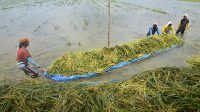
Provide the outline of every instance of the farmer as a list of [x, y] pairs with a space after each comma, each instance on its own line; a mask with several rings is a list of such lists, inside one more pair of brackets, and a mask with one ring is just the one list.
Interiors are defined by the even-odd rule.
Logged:
[[180, 21], [178, 29], [176, 32], [177, 36], [181, 31], [181, 35], [183, 35], [185, 31], [185, 30], [189, 28], [189, 22], [187, 14], [184, 14], [183, 19]]
[[175, 36], [175, 34], [172, 22], [170, 22], [172, 21], [168, 22], [168, 24], [164, 26], [162, 30], [162, 34], [170, 34], [171, 30], [173, 35], [174, 34]]
[[[30, 55], [27, 49], [27, 48], [29, 45], [30, 40], [27, 38], [21, 38], [19, 41], [19, 48], [17, 49], [16, 58], [17, 62], [17, 66], [27, 75], [29, 75], [33, 78], [34, 78], [38, 77], [39, 73], [39, 72], [36, 71], [41, 71], [40, 66], [40, 65], [36, 63]], [[38, 69], [34, 69], [29, 67], [29, 63], [30, 63], [36, 67]]]
[[150, 27], [148, 31], [147, 36], [154, 35], [156, 32], [159, 36], [160, 34], [160, 32], [158, 26], [157, 28], [157, 23], [154, 23], [152, 27]]

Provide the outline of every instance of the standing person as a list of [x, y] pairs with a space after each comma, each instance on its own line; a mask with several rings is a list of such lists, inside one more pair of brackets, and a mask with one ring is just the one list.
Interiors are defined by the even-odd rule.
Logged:
[[162, 34], [170, 34], [170, 32], [173, 32], [171, 33], [175, 35], [175, 33], [172, 22], [170, 22], [172, 21], [168, 22], [168, 24], [164, 26], [162, 30]]
[[148, 31], [147, 36], [154, 35], [156, 32], [159, 36], [160, 34], [160, 32], [158, 26], [157, 28], [157, 23], [154, 23], [152, 27], [150, 27]]
[[35, 69], [29, 67], [29, 63], [30, 63], [36, 67], [37, 67], [37, 71], [41, 71], [40, 69], [40, 65], [36, 63], [31, 56], [28, 51], [27, 48], [29, 45], [30, 40], [27, 38], [21, 38], [19, 41], [19, 47], [18, 47], [16, 55], [17, 55], [16, 57], [17, 65], [26, 75], [30, 75], [33, 78], [38, 77], [39, 73], [40, 72], [36, 72], [36, 70], [33, 70]]
[[188, 28], [189, 28], [189, 22], [188, 15], [186, 14], [184, 14], [183, 19], [180, 21], [178, 29], [176, 32], [177, 36], [181, 31], [181, 35], [184, 35], [185, 30]]

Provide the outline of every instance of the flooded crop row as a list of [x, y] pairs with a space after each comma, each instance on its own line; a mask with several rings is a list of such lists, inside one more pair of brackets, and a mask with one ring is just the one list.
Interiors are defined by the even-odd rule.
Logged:
[[[32, 56], [36, 60], [41, 64], [48, 67], [56, 59], [61, 56], [66, 52], [85, 51], [90, 49], [107, 47], [108, 41], [108, 22], [109, 18], [108, 13], [108, 5], [107, 1], [101, 0], [96, 1], [94, 0], [32, 0], [27, 1], [23, 0], [16, 1], [8, 0], [0, 1], [0, 44], [0, 63], [1, 77], [17, 79], [17, 78], [22, 79], [27, 77], [20, 71], [16, 68], [15, 54], [18, 44], [18, 39], [25, 36], [31, 38], [31, 41], [29, 49]], [[126, 77], [128, 76], [124, 74], [131, 74], [162, 66], [185, 66], [185, 60], [189, 57], [200, 53], [200, 48], [199, 39], [200, 35], [198, 30], [200, 26], [199, 14], [200, 10], [200, 3], [186, 2], [174, 0], [167, 1], [165, 0], [116, 0], [110, 4], [111, 21], [110, 26], [110, 42], [111, 46], [117, 45], [131, 41], [136, 40], [145, 36], [148, 28], [150, 26], [156, 21], [161, 29], [168, 21], [173, 21], [175, 28], [177, 28], [179, 21], [186, 12], [189, 16], [191, 27], [184, 36], [184, 46], [161, 55], [150, 59], [136, 65], [131, 65], [110, 73], [107, 77], [100, 77], [94, 80], [109, 80]]]

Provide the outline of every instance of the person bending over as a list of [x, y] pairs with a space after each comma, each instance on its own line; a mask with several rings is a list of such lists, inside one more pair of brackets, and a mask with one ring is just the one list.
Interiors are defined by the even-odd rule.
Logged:
[[160, 34], [159, 28], [158, 28], [156, 23], [154, 23], [152, 27], [150, 27], [148, 31], [147, 36], [154, 35], [156, 32], [159, 36]]
[[[26, 75], [30, 75], [33, 79], [34, 78], [38, 77], [39, 73], [41, 73], [42, 69], [41, 69], [39, 64], [37, 64], [37, 63], [31, 56], [28, 50], [27, 49], [27, 48], [29, 45], [30, 40], [28, 38], [24, 37], [25, 38], [20, 38], [19, 43], [19, 47], [18, 47], [16, 55], [17, 55], [16, 57], [17, 65]], [[30, 62], [34, 67], [35, 65], [36, 69], [30, 67], [29, 64]]]
[[168, 24], [164, 26], [162, 30], [162, 34], [170, 34], [171, 31], [173, 35], [174, 34], [175, 36], [175, 34], [172, 22], [168, 22]]

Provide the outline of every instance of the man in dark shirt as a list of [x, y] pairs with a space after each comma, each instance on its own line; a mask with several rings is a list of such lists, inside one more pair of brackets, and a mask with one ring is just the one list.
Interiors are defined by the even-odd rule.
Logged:
[[183, 35], [185, 31], [189, 26], [189, 21], [187, 17], [187, 15], [186, 13], [183, 17], [183, 18], [180, 22], [178, 29], [176, 32], [177, 36], [181, 31], [182, 36]]

